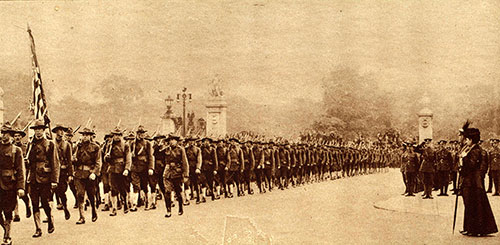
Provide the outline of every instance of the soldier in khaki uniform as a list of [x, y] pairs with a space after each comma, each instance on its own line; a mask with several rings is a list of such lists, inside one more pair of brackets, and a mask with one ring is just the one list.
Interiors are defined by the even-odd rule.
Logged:
[[163, 174], [165, 189], [166, 193], [165, 200], [167, 212], [165, 216], [167, 218], [171, 217], [171, 207], [172, 205], [171, 194], [174, 190], [178, 198], [179, 211], [179, 215], [183, 215], [183, 202], [181, 193], [182, 191], [182, 184], [188, 181], [189, 173], [189, 168], [185, 150], [183, 146], [178, 145], [179, 136], [170, 135], [168, 138], [169, 143], [169, 147], [165, 151], [165, 170]]
[[[26, 135], [25, 131], [13, 129], [13, 134], [14, 142], [13, 144], [18, 147], [22, 150], [23, 158], [25, 157], [27, 149], [27, 145], [22, 142], [22, 140]], [[26, 210], [26, 218], [30, 218], [32, 214], [30, 204], [30, 200], [28, 196], [28, 191], [29, 190], [25, 189], [25, 195], [19, 198], [22, 199], [25, 204]], [[20, 218], [18, 212], [18, 205], [16, 205], [15, 212], [14, 210], [15, 214], [13, 221], [15, 222], [19, 222]], [[24, 166], [25, 172], [27, 167], [28, 166]], [[25, 188], [27, 188], [27, 186], [25, 183]], [[25, 175], [26, 177], [26, 173], [24, 173]]]
[[84, 209], [84, 199], [86, 194], [89, 199], [92, 210], [92, 222], [95, 222], [97, 219], [96, 202], [95, 198], [96, 194], [96, 180], [98, 175], [99, 177], [102, 164], [101, 153], [99, 145], [91, 141], [91, 137], [95, 134], [93, 131], [85, 127], [80, 133], [82, 136], [82, 142], [78, 145], [76, 153], [75, 170], [74, 169], [75, 184], [77, 192], [79, 211], [80, 217], [76, 224], [85, 224]]
[[27, 156], [29, 163], [28, 180], [30, 187], [30, 193], [36, 230], [33, 236], [34, 238], [42, 236], [41, 228], [40, 211], [39, 209], [40, 203], [48, 218], [48, 233], [53, 233], [55, 230], [51, 207], [50, 208], [49, 202], [53, 196], [53, 190], [57, 187], [59, 179], [59, 171], [60, 167], [55, 144], [44, 137], [46, 126], [44, 120], [36, 120], [31, 127], [35, 132], [33, 140], [28, 148], [28, 152]]
[[72, 148], [68, 142], [64, 138], [64, 133], [69, 129], [59, 124], [51, 130], [55, 135], [55, 143], [58, 154], [60, 165], [60, 171], [59, 182], [57, 188], [55, 189], [56, 199], [61, 201], [57, 208], [64, 210], [65, 218], [67, 220], [71, 217], [67, 207], [67, 201], [66, 192], [68, 188], [68, 182], [72, 181], [73, 175], [72, 152]]
[[151, 142], [145, 139], [145, 135], [146, 131], [143, 126], [138, 126], [136, 139], [132, 143], [131, 147], [132, 151], [132, 155], [131, 176], [133, 191], [130, 198], [131, 198], [132, 206], [130, 211], [134, 212], [137, 211], [137, 204], [140, 193], [142, 200], [147, 200], [146, 202], [145, 209], [148, 210], [148, 204], [152, 202], [151, 198], [151, 194], [148, 190], [148, 186], [149, 178], [148, 176], [152, 176], [154, 173], [154, 161], [153, 150]]
[[22, 149], [12, 144], [11, 138], [15, 131], [13, 131], [9, 123], [5, 123], [0, 130], [1, 134], [0, 143], [0, 219], [0, 225], [4, 229], [3, 240], [2, 244], [12, 244], [12, 240], [10, 236], [11, 226], [13, 217], [12, 215], [17, 203], [17, 196], [21, 197], [24, 196], [25, 182], [25, 173]]
[[207, 188], [210, 190], [211, 196], [212, 201], [219, 199], [219, 197], [217, 194], [216, 188], [214, 184], [214, 179], [217, 174], [218, 166], [218, 161], [216, 149], [212, 144], [212, 139], [208, 138], [204, 138], [202, 142], [201, 148], [202, 160], [202, 174], [205, 176]]
[[[152, 137], [154, 141], [153, 148], [153, 156], [155, 161], [154, 172], [149, 178], [149, 184], [151, 191], [152, 195], [152, 199], [153, 199], [151, 204], [150, 209], [156, 209], [156, 206], [158, 198], [161, 198], [161, 194], [166, 195], [165, 194], [163, 179], [162, 175], [165, 168], [165, 150], [166, 148], [165, 143], [165, 139], [166, 139], [165, 135], [160, 135], [158, 134]], [[157, 184], [159, 187], [162, 194], [157, 193]]]
[[[230, 190], [230, 185], [235, 186], [238, 196], [245, 196], [241, 185], [242, 176], [245, 168], [244, 165], [244, 161], [243, 152], [239, 146], [239, 141], [235, 138], [231, 138], [230, 141], [231, 144], [227, 153], [228, 166], [227, 167], [230, 174], [230, 183], [228, 183], [228, 189]], [[229, 192], [229, 197], [233, 196], [231, 190]]]
[[116, 216], [116, 210], [118, 206], [118, 194], [120, 194], [122, 199], [124, 202], [124, 214], [128, 213], [127, 190], [129, 186], [128, 182], [126, 179], [129, 173], [131, 166], [131, 157], [130, 148], [129, 144], [125, 142], [122, 138], [122, 132], [117, 126], [112, 132], [113, 137], [113, 141], [111, 145], [111, 149], [107, 155], [105, 156], [105, 160], [109, 162], [110, 166], [109, 171], [110, 175], [111, 195], [112, 210], [111, 211], [110, 216]]
[[[200, 192], [200, 188], [199, 181], [201, 173], [202, 157], [200, 148], [195, 145], [196, 138], [191, 137], [186, 139], [186, 146], [185, 151], [188, 162], [189, 168], [189, 184], [191, 199], [196, 198], [196, 203], [199, 204], [206, 201], [204, 197], [200, 200], [201, 193]], [[196, 197], [195, 196], [195, 191], [196, 193]]]

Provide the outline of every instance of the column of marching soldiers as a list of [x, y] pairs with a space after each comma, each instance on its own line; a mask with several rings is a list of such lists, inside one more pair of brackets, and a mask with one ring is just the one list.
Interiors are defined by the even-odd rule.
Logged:
[[183, 207], [190, 204], [190, 200], [196, 200], [196, 204], [205, 203], [208, 196], [213, 201], [223, 198], [231, 198], [254, 194], [255, 184], [260, 194], [278, 189], [282, 190], [310, 183], [386, 171], [388, 166], [395, 166], [400, 160], [399, 152], [386, 150], [382, 148], [361, 149], [320, 144], [277, 142], [269, 141], [261, 142], [231, 138], [218, 139], [189, 137], [184, 139], [180, 136], [155, 134], [151, 139], [143, 126], [138, 126], [136, 132], [124, 134], [119, 127], [106, 134], [102, 143], [96, 141], [94, 131], [88, 128], [81, 129], [78, 141], [74, 142], [72, 129], [58, 124], [50, 130], [55, 134], [53, 141], [46, 138], [46, 124], [41, 120], [36, 120], [31, 127], [34, 131], [34, 135], [27, 144], [23, 144], [24, 132], [13, 128], [6, 122], [2, 127], [2, 142], [0, 146], [0, 166], [2, 174], [0, 191], [2, 209], [5, 217], [0, 221], [5, 232], [3, 244], [11, 244], [10, 231], [12, 221], [20, 221], [16, 195], [26, 204], [26, 218], [34, 216], [35, 230], [33, 237], [42, 236], [41, 206], [47, 218], [44, 222], [48, 223], [48, 233], [54, 233], [53, 202], [55, 196], [58, 210], [63, 210], [66, 221], [70, 218], [66, 194], [69, 187], [75, 198], [75, 206], [79, 211], [78, 225], [86, 223], [85, 212], [90, 205], [92, 222], [97, 221], [99, 205], [112, 216], [116, 216], [119, 209], [125, 214], [138, 211], [141, 206], [146, 210], [157, 209], [157, 200], [164, 199], [166, 208], [165, 217], [170, 217], [176, 200], [179, 215], [183, 214]]

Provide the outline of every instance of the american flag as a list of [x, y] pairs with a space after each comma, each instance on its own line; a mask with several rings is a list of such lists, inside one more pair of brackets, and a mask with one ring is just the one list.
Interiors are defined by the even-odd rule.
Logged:
[[47, 105], [44, 92], [42, 85], [42, 82], [40, 70], [36, 55], [34, 39], [32, 35], [31, 30], [28, 25], [27, 33], [28, 32], [31, 44], [32, 59], [33, 79], [32, 86], [33, 96], [33, 100], [31, 105], [31, 109], [36, 119], [44, 119], [45, 123], [48, 125], [50, 122], [47, 111]]

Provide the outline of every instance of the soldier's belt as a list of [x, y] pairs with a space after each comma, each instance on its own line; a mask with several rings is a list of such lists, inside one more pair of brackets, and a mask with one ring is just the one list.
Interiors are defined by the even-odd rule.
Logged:
[[118, 159], [113, 159], [112, 162], [114, 164], [123, 164], [124, 162], [125, 161], [121, 158], [116, 158]]
[[79, 165], [78, 167], [77, 165], [77, 170], [79, 170], [90, 171], [92, 168], [90, 166], [84, 165]]
[[145, 156], [138, 156], [137, 155], [136, 160], [141, 161], [147, 162], [145, 161], [147, 161], [147, 157]]

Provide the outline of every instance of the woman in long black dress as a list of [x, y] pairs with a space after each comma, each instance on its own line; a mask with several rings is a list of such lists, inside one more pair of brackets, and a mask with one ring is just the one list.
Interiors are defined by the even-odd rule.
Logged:
[[480, 139], [480, 131], [476, 128], [466, 128], [463, 133], [465, 140], [465, 144], [460, 154], [460, 185], [465, 209], [464, 220], [464, 229], [461, 233], [468, 236], [482, 236], [494, 233], [498, 231], [492, 211], [483, 185], [483, 181], [481, 173], [481, 165], [485, 159], [482, 159], [482, 150], [478, 144]]

